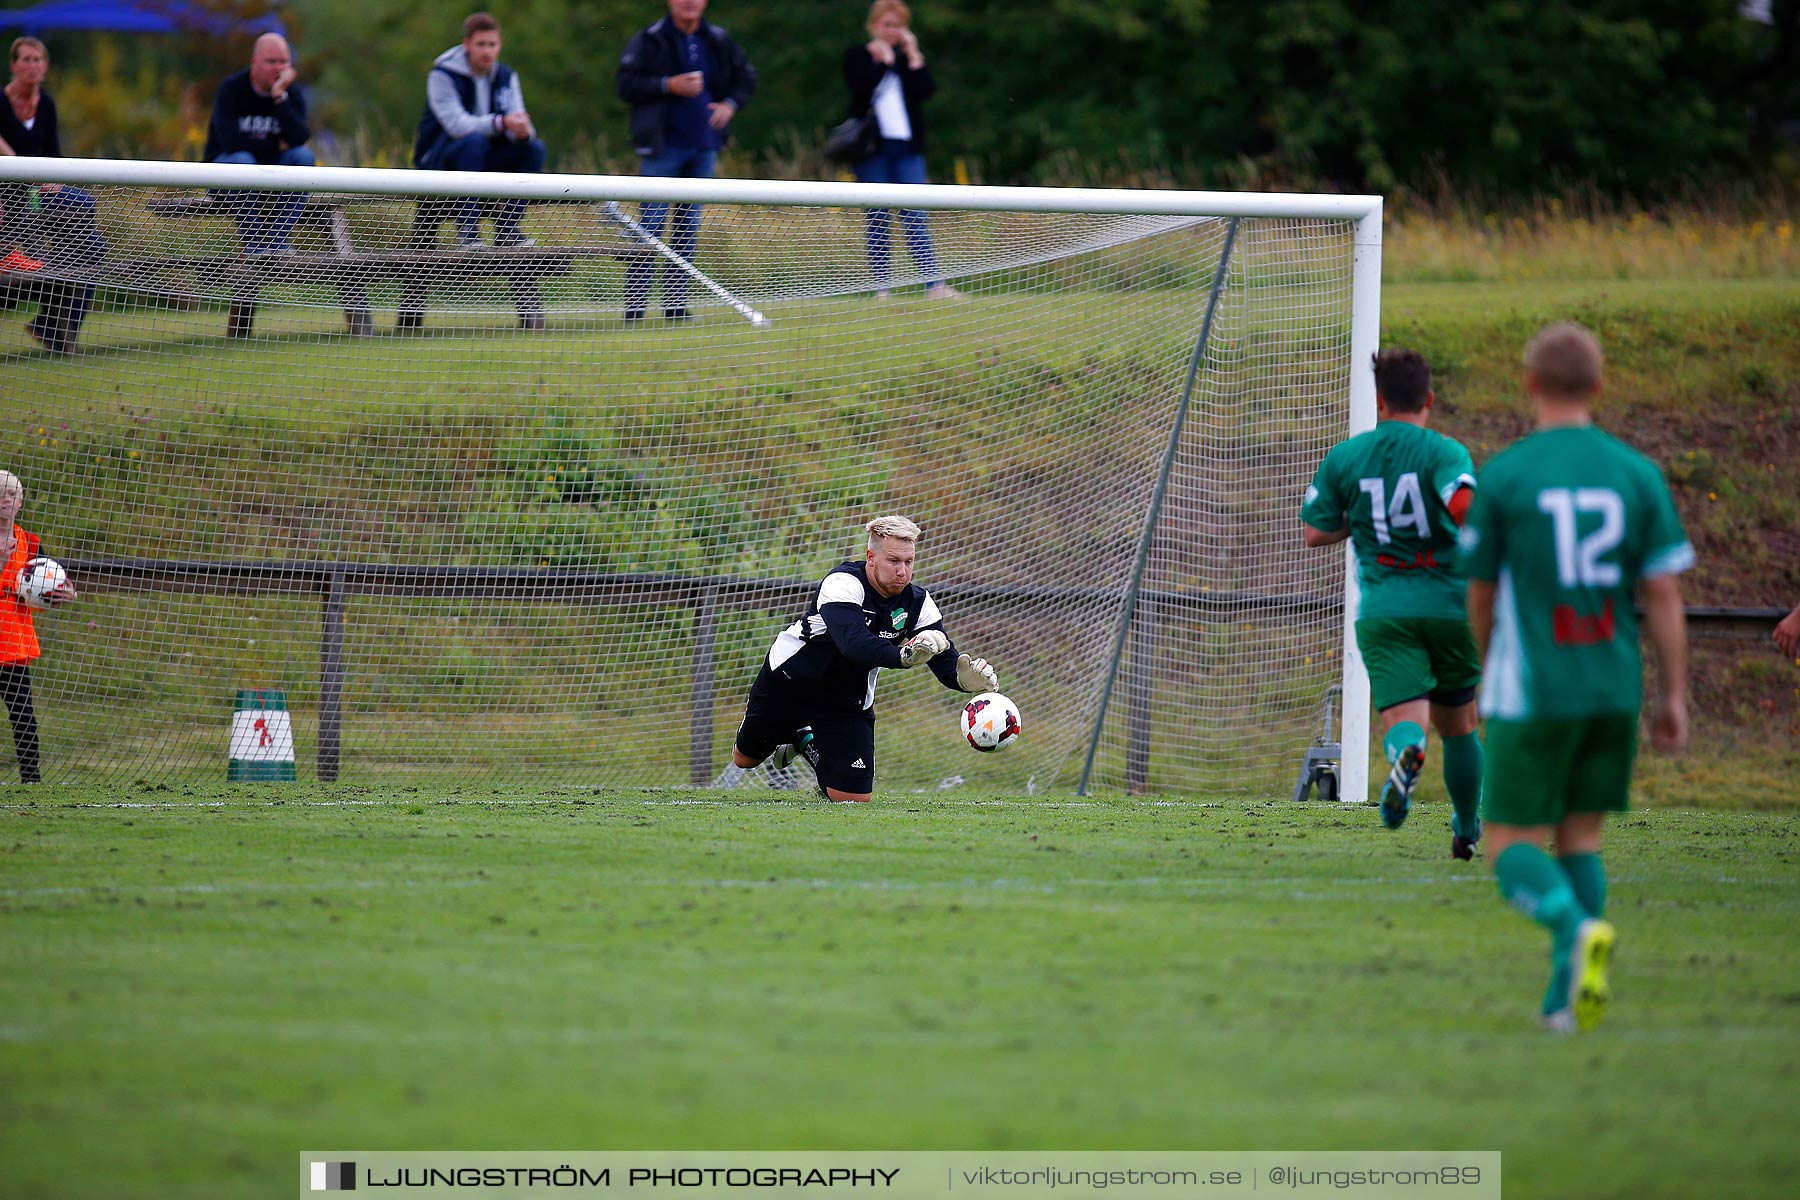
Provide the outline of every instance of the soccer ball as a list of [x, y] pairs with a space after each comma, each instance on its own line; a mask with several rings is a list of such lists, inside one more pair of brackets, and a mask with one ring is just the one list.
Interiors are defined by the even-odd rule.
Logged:
[[965, 704], [958, 717], [959, 731], [973, 749], [984, 752], [990, 752], [1007, 748], [1015, 744], [1022, 731], [1019, 709], [1010, 699], [996, 692], [977, 694]]
[[40, 556], [29, 560], [20, 571], [16, 584], [17, 594], [26, 605], [35, 609], [46, 609], [51, 607], [47, 597], [67, 582], [67, 573], [61, 565], [52, 559]]

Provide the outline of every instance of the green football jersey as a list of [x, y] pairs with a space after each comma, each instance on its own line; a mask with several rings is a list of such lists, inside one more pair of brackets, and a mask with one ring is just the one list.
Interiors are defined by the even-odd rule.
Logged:
[[1496, 583], [1494, 619], [1485, 666], [1481, 706], [1482, 715], [1508, 720], [1549, 719], [1638, 711], [1642, 685], [1635, 598], [1638, 580], [1681, 572], [1695, 561], [1660, 468], [1642, 455], [1593, 425], [1538, 430], [1493, 458], [1480, 473], [1480, 487], [1461, 536], [1462, 562], [1470, 578]]
[[1464, 577], [1457, 565], [1457, 527], [1445, 506], [1458, 487], [1475, 485], [1474, 465], [1466, 448], [1453, 439], [1407, 422], [1389, 420], [1332, 448], [1318, 468], [1300, 513], [1304, 523], [1327, 533], [1349, 527], [1357, 558], [1362, 617], [1466, 617]]

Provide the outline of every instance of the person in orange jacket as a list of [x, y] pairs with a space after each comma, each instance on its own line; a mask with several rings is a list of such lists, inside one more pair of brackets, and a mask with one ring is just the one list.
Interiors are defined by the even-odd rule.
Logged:
[[[32, 610], [17, 593], [18, 578], [25, 565], [40, 553], [40, 538], [14, 523], [25, 499], [22, 481], [10, 471], [0, 470], [0, 558], [5, 564], [0, 570], [0, 696], [9, 714], [22, 783], [40, 782], [39, 737], [32, 695], [30, 665], [41, 653], [33, 622]], [[66, 581], [46, 598], [52, 606], [67, 603], [78, 598], [74, 587]]]

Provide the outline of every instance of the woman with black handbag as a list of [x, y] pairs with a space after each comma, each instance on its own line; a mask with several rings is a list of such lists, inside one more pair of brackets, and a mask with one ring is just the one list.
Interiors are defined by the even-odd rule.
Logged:
[[[869, 41], [849, 48], [844, 57], [844, 75], [850, 94], [850, 119], [833, 131], [834, 142], [841, 145], [861, 135], [863, 142], [853, 162], [857, 180], [867, 183], [923, 184], [928, 182], [924, 158], [925, 128], [921, 106], [937, 89], [910, 25], [911, 11], [902, 0], [874, 0], [868, 18]], [[923, 210], [899, 209], [900, 222], [915, 266], [927, 281], [926, 294], [936, 299], [960, 295], [941, 276]], [[867, 240], [870, 263], [881, 297], [886, 295], [890, 278], [890, 214], [886, 209], [867, 210]], [[864, 123], [862, 131], [853, 130], [852, 121]]]

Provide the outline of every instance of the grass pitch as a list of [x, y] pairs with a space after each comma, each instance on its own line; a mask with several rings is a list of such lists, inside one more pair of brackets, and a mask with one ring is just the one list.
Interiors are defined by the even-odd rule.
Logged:
[[1800, 1094], [1799, 813], [1644, 812], [1621, 819], [1610, 836], [1611, 916], [1621, 930], [1615, 1013], [1597, 1034], [1570, 1040], [1539, 1033], [1533, 1019], [1545, 967], [1543, 934], [1498, 903], [1487, 866], [1448, 860], [1445, 806], [1425, 806], [1399, 834], [1384, 834], [1370, 809], [1311, 805], [891, 795], [866, 808], [772, 799], [769, 793], [290, 789], [7, 792], [0, 819], [0, 1141], [7, 1196], [243, 1196], [287, 1193], [299, 1149], [1161, 1148], [1500, 1149], [1509, 1196], [1787, 1195], [1800, 1163], [1787, 1118]]

